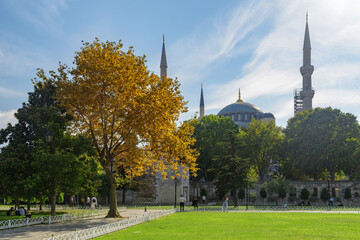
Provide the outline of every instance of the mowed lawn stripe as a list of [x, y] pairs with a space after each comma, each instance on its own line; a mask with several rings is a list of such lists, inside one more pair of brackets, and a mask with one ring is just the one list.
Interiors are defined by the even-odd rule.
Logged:
[[250, 212], [185, 212], [183, 213], [178, 213], [162, 218], [97, 238], [98, 239], [179, 239], [251, 239], [354, 239], [360, 239], [360, 214], [338, 214], [316, 213], [280, 213], [276, 212], [272, 213]]

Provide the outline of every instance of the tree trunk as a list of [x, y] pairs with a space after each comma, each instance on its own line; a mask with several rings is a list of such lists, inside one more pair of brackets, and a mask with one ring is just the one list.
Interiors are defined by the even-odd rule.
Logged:
[[110, 191], [109, 195], [110, 199], [109, 210], [108, 215], [105, 217], [112, 217], [116, 218], [121, 217], [117, 210], [117, 201], [116, 190], [117, 186], [116, 185], [116, 181], [109, 167], [104, 167], [105, 172], [107, 177], [108, 177], [110, 185]]
[[56, 216], [56, 196], [57, 198], [56, 193], [56, 191], [52, 191], [50, 198], [51, 204], [51, 216]]
[[237, 207], [238, 205], [238, 201], [236, 193], [236, 189], [235, 189], [231, 191], [232, 197], [233, 195], [234, 203], [234, 207]]
[[17, 195], [15, 198], [15, 209], [19, 209], [19, 199]]
[[40, 203], [39, 210], [42, 210], [43, 200], [42, 194], [40, 197]]
[[126, 190], [127, 189], [123, 188], [122, 195], [122, 206], [125, 206], [126, 196]]

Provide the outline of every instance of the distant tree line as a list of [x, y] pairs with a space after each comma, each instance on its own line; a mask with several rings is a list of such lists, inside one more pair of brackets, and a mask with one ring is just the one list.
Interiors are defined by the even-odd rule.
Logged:
[[199, 169], [197, 177], [192, 178], [196, 180], [215, 181], [219, 196], [230, 191], [234, 197], [236, 191], [243, 189], [256, 182], [269, 182], [263, 187], [270, 192], [276, 192], [280, 198], [294, 189], [285, 182], [289, 180], [325, 180], [330, 176], [331, 180], [342, 179], [346, 176], [353, 180], [360, 180], [360, 129], [359, 124], [355, 116], [349, 113], [342, 113], [339, 109], [326, 108], [318, 108], [296, 114], [293, 118], [289, 119], [285, 129], [276, 126], [274, 122], [265, 122], [253, 119], [247, 128], [240, 128], [227, 117], [219, 117], [211, 114], [194, 122], [194, 137], [197, 141], [194, 146], [200, 153], [197, 161]]

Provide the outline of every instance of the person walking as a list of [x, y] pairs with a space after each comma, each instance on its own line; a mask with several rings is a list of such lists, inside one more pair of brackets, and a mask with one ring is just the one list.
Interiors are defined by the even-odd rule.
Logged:
[[223, 199], [222, 209], [224, 212], [228, 210], [228, 197], [225, 195]]
[[182, 211], [183, 212], [184, 211], [184, 207], [186, 200], [185, 196], [184, 198], [183, 195], [181, 195], [180, 199], [179, 197], [180, 209], [180, 213]]

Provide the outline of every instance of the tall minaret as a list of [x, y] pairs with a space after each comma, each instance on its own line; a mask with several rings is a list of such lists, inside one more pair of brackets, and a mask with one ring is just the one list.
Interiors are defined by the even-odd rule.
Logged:
[[311, 76], [314, 70], [314, 66], [311, 65], [311, 48], [309, 31], [308, 22], [308, 14], [306, 14], [306, 24], [304, 41], [303, 54], [303, 65], [300, 69], [303, 79], [303, 87], [301, 93], [300, 91], [300, 96], [303, 101], [303, 105], [302, 110], [308, 110], [312, 108], [312, 99], [314, 96], [314, 90], [312, 90], [312, 83]]
[[161, 59], [160, 68], [160, 76], [161, 78], [165, 76], [167, 76], [167, 63], [166, 59], [165, 44], [165, 38], [163, 34], [163, 43]]
[[201, 122], [201, 118], [204, 117], [204, 105], [203, 90], [203, 85], [201, 82], [201, 88], [200, 103], [200, 118], [199, 118]]

